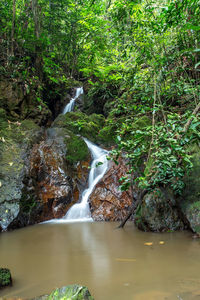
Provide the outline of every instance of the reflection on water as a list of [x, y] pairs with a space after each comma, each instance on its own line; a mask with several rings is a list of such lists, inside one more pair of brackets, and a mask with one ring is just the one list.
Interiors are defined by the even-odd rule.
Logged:
[[[182, 299], [186, 300], [195, 299], [200, 299], [200, 240], [192, 240], [190, 232], [170, 233], [160, 234], [146, 233], [139, 231], [129, 223], [124, 230], [116, 229], [116, 223], [78, 223], [50, 224], [46, 223], [7, 233], [0, 234], [0, 266], [10, 268], [13, 275], [13, 288], [8, 288], [0, 292], [0, 296], [15, 296], [30, 297], [50, 292], [53, 288], [75, 283], [86, 285], [97, 300], [143, 300]], [[146, 246], [145, 243], [154, 243]]]

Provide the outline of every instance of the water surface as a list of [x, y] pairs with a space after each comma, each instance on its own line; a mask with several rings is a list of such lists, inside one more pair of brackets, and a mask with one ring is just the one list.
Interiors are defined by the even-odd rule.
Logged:
[[6, 233], [0, 234], [0, 266], [10, 268], [13, 275], [13, 287], [0, 291], [0, 296], [13, 297], [11, 296], [31, 297], [42, 294], [49, 293], [52, 289], [66, 285], [76, 283], [88, 286], [96, 300], [147, 300], [200, 299], [200, 240], [193, 240], [190, 232], [167, 233], [163, 234], [145, 233], [138, 230], [130, 223], [123, 229], [116, 229], [116, 223], [72, 223], [50, 224], [46, 223]]

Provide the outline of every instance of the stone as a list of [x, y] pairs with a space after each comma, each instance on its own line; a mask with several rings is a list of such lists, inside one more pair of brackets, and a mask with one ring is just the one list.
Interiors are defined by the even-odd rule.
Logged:
[[53, 299], [56, 300], [62, 299], [69, 300], [73, 299], [74, 300], [94, 300], [94, 299], [91, 295], [87, 287], [74, 284], [75, 285], [64, 286], [66, 287], [59, 288], [53, 291], [50, 295], [46, 295], [33, 298], [32, 300], [49, 300]]
[[24, 82], [8, 80], [6, 79], [0, 81], [0, 107], [6, 110], [9, 118], [12, 121], [16, 121], [23, 120], [28, 118], [34, 120], [35, 123], [39, 125], [45, 125], [50, 118], [51, 118], [52, 114], [49, 108], [42, 101], [38, 102], [36, 95], [34, 90], [28, 92]]
[[76, 134], [79, 134], [84, 137], [89, 139], [90, 141], [95, 142], [97, 141], [97, 137], [100, 130], [103, 126], [105, 121], [104, 117], [101, 115], [93, 114], [89, 116], [79, 111], [77, 112], [71, 112], [64, 115], [59, 115], [53, 123], [53, 127], [60, 127], [65, 128], [71, 131]]
[[110, 162], [110, 166], [109, 169], [102, 179], [96, 186], [94, 190], [91, 195], [89, 200], [92, 217], [95, 221], [120, 221], [127, 215], [132, 202], [131, 190], [125, 191], [121, 191], [119, 188], [120, 185], [119, 180], [122, 176], [125, 176], [128, 171], [128, 168], [124, 159], [120, 157], [118, 166], [114, 162]]
[[185, 184], [185, 188], [183, 192], [183, 194], [180, 200], [180, 203], [183, 213], [189, 224], [189, 227], [194, 231], [192, 232], [200, 233], [200, 149], [197, 145], [192, 147], [192, 149], [189, 149], [189, 152], [192, 157], [193, 167], [191, 171], [185, 176], [184, 180]]
[[36, 141], [40, 139], [41, 135], [41, 131], [39, 127], [31, 121], [24, 121], [21, 123], [17, 122], [13, 122], [7, 123], [5, 128], [0, 128], [0, 187], [0, 226], [2, 230], [6, 230], [13, 220], [18, 216], [20, 209], [20, 201], [22, 197], [23, 192], [24, 182], [27, 172], [29, 165], [28, 159], [31, 148]]
[[3, 287], [11, 286], [12, 284], [12, 279], [11, 274], [9, 269], [5, 268], [0, 268], [0, 289], [5, 288]]
[[153, 191], [148, 193], [144, 197], [141, 205], [137, 208], [135, 216], [135, 223], [138, 228], [144, 231], [153, 231], [155, 232], [172, 231], [184, 229], [184, 225], [180, 218], [179, 213], [177, 209], [175, 200], [169, 190], [165, 192], [165, 193], [158, 188]]
[[[36, 222], [47, 220], [53, 218], [60, 218], [64, 216], [69, 208], [79, 200], [79, 196], [86, 185], [89, 171], [90, 155], [87, 146], [83, 140], [67, 130], [62, 128], [49, 128], [46, 133], [46, 139], [39, 144], [35, 145], [30, 156], [30, 173], [31, 183], [33, 186], [33, 190], [36, 191], [36, 205], [41, 207], [39, 214], [38, 212]], [[79, 143], [77, 149], [81, 150], [74, 154], [70, 149], [77, 151], [73, 142], [75, 138]]]

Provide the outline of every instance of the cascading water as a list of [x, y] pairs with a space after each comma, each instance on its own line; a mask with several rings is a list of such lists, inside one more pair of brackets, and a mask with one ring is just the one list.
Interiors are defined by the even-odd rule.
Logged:
[[[72, 206], [65, 216], [61, 221], [74, 221], [72, 222], [79, 221], [92, 221], [91, 215], [90, 212], [88, 200], [96, 184], [99, 182], [106, 172], [108, 168], [108, 161], [107, 159], [108, 151], [105, 150], [95, 145], [91, 142], [86, 139], [84, 139], [91, 153], [93, 159], [90, 170], [88, 183], [88, 187], [87, 189], [83, 191], [82, 196], [80, 203], [78, 203]], [[66, 114], [67, 112], [71, 112], [73, 109], [75, 104], [75, 100], [82, 94], [83, 94], [83, 88], [77, 88], [75, 97], [71, 99], [71, 100], [66, 106], [62, 114]]]
[[108, 166], [108, 161], [107, 159], [108, 151], [105, 150], [95, 145], [86, 139], [84, 139], [92, 155], [93, 161], [92, 161], [90, 173], [89, 172], [88, 188], [83, 192], [81, 202], [74, 205], [69, 210], [64, 218], [67, 220], [78, 221], [88, 221], [92, 220], [90, 213], [89, 205], [88, 200], [95, 186], [100, 180], [103, 177], [107, 170]]
[[76, 93], [75, 97], [70, 100], [70, 101], [65, 107], [63, 111], [63, 114], [67, 114], [65, 113], [70, 112], [74, 109], [75, 101], [82, 93], [83, 95], [83, 88], [81, 87], [76, 89]]

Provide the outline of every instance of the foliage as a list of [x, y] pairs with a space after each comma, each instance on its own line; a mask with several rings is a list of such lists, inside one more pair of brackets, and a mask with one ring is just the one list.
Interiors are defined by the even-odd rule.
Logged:
[[[154, 127], [151, 125], [142, 127], [139, 129], [132, 124], [130, 120], [127, 120], [118, 131], [117, 144], [118, 142], [118, 149], [113, 151], [113, 156], [118, 156], [121, 151], [126, 151], [126, 155], [129, 160], [130, 168], [130, 174], [137, 173], [141, 175], [135, 179], [139, 182], [140, 187], [149, 189], [153, 189], [158, 186], [169, 186], [174, 190], [175, 194], [181, 194], [184, 187], [184, 180], [185, 172], [190, 170], [192, 166], [191, 156], [187, 146], [199, 142], [200, 137], [200, 132], [199, 134], [200, 124], [198, 118], [194, 117], [192, 124], [187, 132], [183, 132], [184, 125], [188, 117], [188, 113], [181, 116], [177, 114], [168, 114], [167, 118], [167, 122], [164, 126], [162, 122], [158, 122]], [[123, 177], [121, 189], [126, 189], [131, 183], [131, 176]]]

